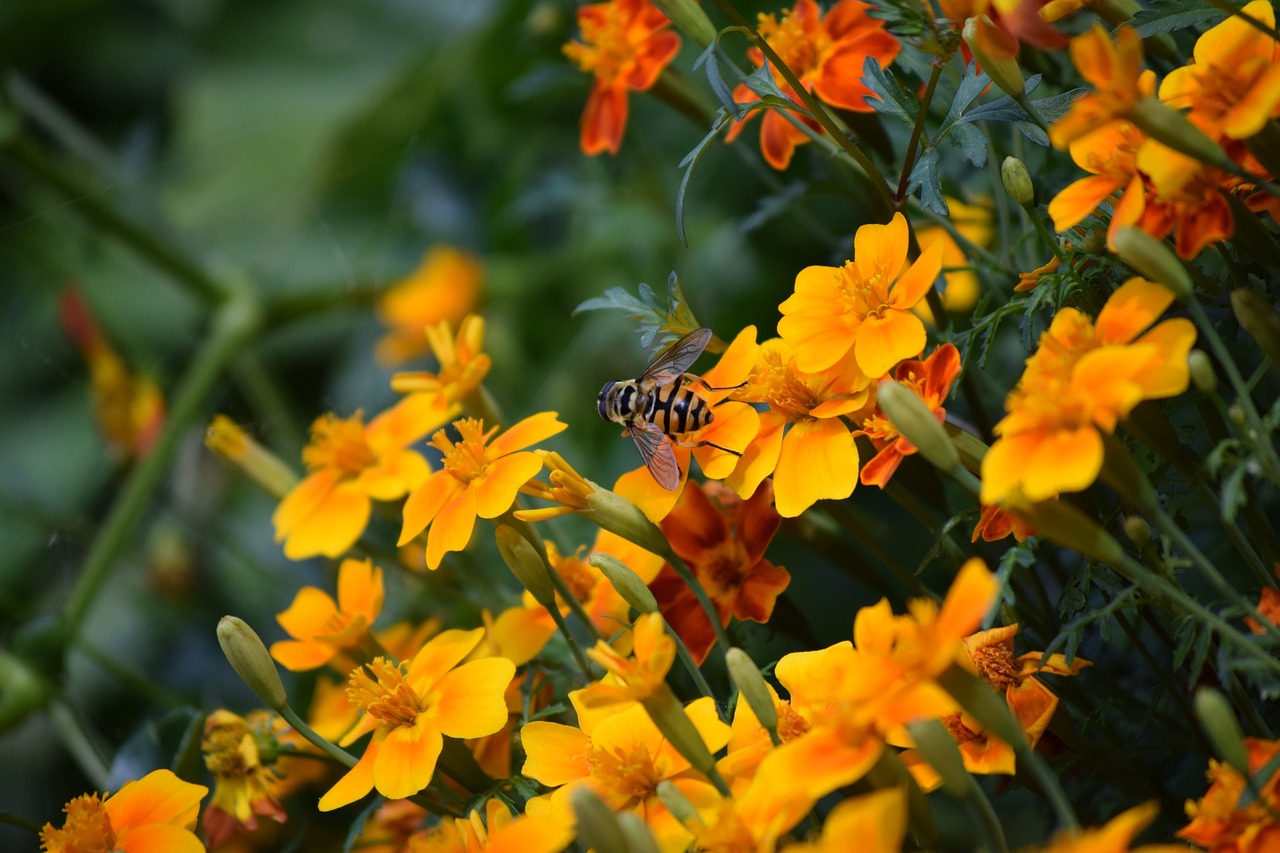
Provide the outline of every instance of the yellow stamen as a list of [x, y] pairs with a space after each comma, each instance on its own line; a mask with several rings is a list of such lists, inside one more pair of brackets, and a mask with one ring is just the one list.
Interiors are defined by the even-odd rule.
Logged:
[[366, 440], [362, 411], [358, 410], [351, 418], [342, 419], [331, 413], [323, 415], [314, 422], [311, 428], [312, 436], [310, 444], [303, 450], [303, 460], [309, 470], [317, 470], [323, 468], [334, 468], [349, 477], [354, 477], [377, 462], [377, 456]]
[[421, 699], [404, 678], [404, 671], [385, 657], [378, 657], [368, 664], [355, 669], [351, 674], [347, 692], [350, 700], [371, 716], [392, 726], [413, 726], [419, 713], [424, 710]]
[[62, 829], [56, 829], [50, 824], [46, 824], [41, 833], [41, 842], [45, 850], [70, 851], [78, 853], [107, 853], [116, 849], [116, 836], [100, 794], [87, 794], [75, 798], [66, 804], [63, 811], [67, 816]]

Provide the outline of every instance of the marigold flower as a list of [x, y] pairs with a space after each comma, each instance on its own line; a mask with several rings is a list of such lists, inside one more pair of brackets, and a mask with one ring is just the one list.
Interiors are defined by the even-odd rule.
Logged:
[[[973, 309], [980, 295], [980, 281], [964, 250], [947, 229], [940, 225], [930, 225], [916, 229], [916, 237], [922, 250], [927, 250], [935, 241], [941, 244], [941, 262], [945, 287], [942, 297], [943, 308], [952, 313], [964, 313]], [[955, 198], [947, 197], [948, 219], [959, 234], [975, 246], [986, 247], [994, 237], [994, 212], [989, 199], [980, 199], [974, 204], [967, 204]], [[914, 311], [928, 322], [936, 322], [927, 303], [919, 302]]]
[[578, 7], [577, 20], [584, 41], [567, 43], [563, 49], [566, 56], [595, 79], [581, 122], [580, 146], [585, 155], [593, 156], [606, 151], [616, 155], [620, 147], [628, 116], [628, 91], [648, 91], [680, 50], [680, 37], [669, 28], [669, 22], [659, 9], [647, 0], [610, 0]]
[[379, 296], [375, 310], [380, 321], [390, 329], [377, 345], [374, 354], [383, 365], [396, 365], [426, 353], [429, 347], [422, 329], [437, 326], [441, 323], [458, 324], [475, 306], [483, 287], [483, 268], [478, 258], [455, 248], [441, 245], [428, 248], [416, 269], [403, 279], [395, 283]]
[[361, 411], [346, 420], [329, 413], [313, 422], [310, 442], [301, 455], [309, 473], [280, 503], [273, 516], [276, 541], [284, 541], [284, 553], [289, 559], [299, 560], [318, 555], [338, 558], [359, 539], [367, 524], [373, 499], [385, 501], [398, 499], [427, 479], [430, 469], [425, 457], [407, 448], [449, 417], [429, 395], [410, 395], [365, 425]]
[[99, 326], [90, 309], [75, 287], [67, 287], [60, 296], [59, 311], [62, 326], [81, 353], [89, 369], [91, 399], [97, 425], [113, 456], [124, 461], [145, 455], [157, 439], [164, 422], [166, 410], [165, 401], [158, 385], [149, 377], [133, 372]]
[[496, 797], [485, 802], [485, 813], [483, 821], [478, 807], [468, 817], [442, 820], [436, 827], [410, 836], [406, 847], [407, 853], [481, 853], [486, 850], [495, 853], [557, 853], [569, 845], [574, 835], [570, 828], [550, 817], [525, 815], [513, 816], [507, 806]]
[[491, 367], [491, 359], [483, 350], [485, 322], [479, 315], [467, 315], [459, 324], [456, 337], [448, 320], [425, 327], [425, 339], [438, 364], [437, 373], [426, 371], [398, 372], [392, 376], [391, 387], [395, 392], [407, 394], [425, 393], [442, 409], [466, 401], [481, 389], [481, 384]]
[[[554, 809], [567, 811], [575, 787], [586, 785], [614, 810], [632, 810], [644, 820], [663, 849], [684, 850], [693, 835], [664, 806], [656, 791], [659, 782], [671, 781], [698, 810], [713, 808], [720, 798], [714, 786], [692, 768], [689, 763], [654, 724], [643, 707], [635, 704], [605, 716], [582, 715], [580, 702], [574, 696], [582, 728], [547, 722], [532, 722], [521, 728], [521, 740], [527, 754], [523, 774], [555, 789], [550, 798]], [[728, 727], [718, 719], [712, 698], [703, 697], [685, 708], [705, 746], [713, 752], [721, 748], [728, 738]]]
[[645, 700], [666, 687], [665, 679], [676, 656], [675, 641], [668, 635], [661, 613], [640, 615], [632, 627], [632, 656], [625, 656], [603, 641], [597, 641], [596, 646], [586, 652], [589, 657], [614, 677], [614, 683], [602, 682], [592, 685], [580, 692], [582, 706], [587, 708], [602, 707]]
[[[1280, 43], [1240, 17], [1230, 16], [1198, 37], [1194, 50], [1194, 63], [1173, 70], [1162, 81], [1159, 90], [1160, 100], [1174, 108], [1189, 108], [1189, 119], [1212, 136], [1223, 136], [1235, 140], [1247, 139], [1260, 131], [1267, 120], [1280, 117]], [[1269, 0], [1253, 0], [1240, 11], [1270, 28], [1275, 27], [1275, 12]]]
[[982, 505], [980, 517], [973, 531], [971, 541], [976, 542], [980, 537], [983, 541], [994, 542], [1003, 539], [1010, 535], [1014, 535], [1016, 542], [1022, 542], [1028, 537], [1036, 534], [1035, 529], [1015, 514], [996, 505]]
[[1073, 227], [1090, 215], [1106, 200], [1118, 191], [1142, 193], [1142, 179], [1138, 173], [1137, 152], [1148, 137], [1128, 121], [1116, 119], [1072, 140], [1069, 146], [1070, 157], [1091, 176], [1076, 181], [1061, 191], [1049, 202], [1047, 209], [1057, 231], [1061, 232]]
[[838, 853], [855, 849], [864, 853], [897, 853], [901, 850], [907, 827], [907, 797], [904, 789], [888, 788], [845, 800], [832, 809], [825, 819], [820, 837], [814, 842], [789, 845], [785, 848], [786, 853]]
[[[773, 13], [759, 13], [758, 31], [806, 89], [826, 104], [856, 112], [874, 111], [865, 99], [873, 94], [861, 81], [865, 59], [874, 57], [882, 67], [888, 66], [901, 50], [898, 41], [884, 29], [884, 23], [868, 14], [870, 6], [857, 0], [840, 0], [824, 15], [815, 0], [796, 0], [794, 8], [783, 11], [781, 19]], [[766, 161], [777, 170], [787, 169], [796, 146], [809, 141], [809, 136], [776, 110], [767, 110], [761, 122], [761, 148]], [[761, 98], [743, 83], [733, 93], [736, 102], [743, 105]], [[772, 77], [782, 92], [796, 102], [800, 99], [775, 67], [771, 67]], [[731, 127], [726, 139], [733, 142], [754, 112]], [[764, 55], [757, 47], [748, 51], [748, 57], [757, 68], [763, 65]], [[819, 133], [822, 129], [810, 119], [803, 122]]]
[[[1187, 801], [1185, 807], [1190, 823], [1177, 832], [1177, 836], [1214, 851], [1239, 851], [1245, 853], [1275, 849], [1280, 845], [1280, 826], [1276, 822], [1275, 816], [1280, 805], [1280, 774], [1274, 773], [1267, 779], [1258, 781], [1258, 796], [1246, 798], [1246, 779], [1229, 764], [1210, 758], [1206, 775], [1210, 784], [1205, 796], [1195, 801]], [[1280, 754], [1280, 742], [1247, 737], [1244, 741], [1250, 775], [1254, 777]]]
[[1070, 56], [1078, 71], [1096, 90], [1076, 100], [1068, 113], [1049, 127], [1048, 134], [1053, 145], [1061, 150], [1073, 141], [1115, 119], [1128, 117], [1140, 99], [1154, 95], [1154, 75], [1141, 74], [1142, 50], [1141, 40], [1134, 28], [1124, 25], [1116, 29], [1114, 42], [1102, 26], [1095, 23], [1089, 31], [1073, 38], [1070, 44]]
[[295, 671], [305, 671], [325, 665], [346, 649], [356, 647], [369, 636], [369, 630], [381, 611], [385, 596], [382, 571], [369, 560], [345, 559], [338, 570], [338, 602], [326, 592], [316, 587], [306, 586], [300, 589], [289, 608], [277, 615], [277, 620], [293, 639], [273, 643], [270, 650], [273, 658], [288, 669]]
[[[204, 816], [207, 846], [212, 850], [239, 833], [257, 829], [259, 814], [284, 824], [288, 815], [270, 789], [275, 776], [269, 762], [263, 762], [263, 747], [274, 748], [272, 733], [264, 725], [254, 728], [249, 721], [229, 711], [220, 709], [206, 717], [201, 746], [206, 766], [215, 778], [214, 794]], [[260, 715], [259, 724], [266, 724], [267, 720]]]
[[[1060, 265], [1060, 256], [1054, 255], [1043, 265], [1028, 272], [1019, 273], [1019, 282], [1013, 287], [1014, 292], [1029, 292], [1039, 285], [1043, 277], [1057, 272]], [[1072, 244], [1064, 242], [1064, 249], [1069, 249]]]
[[1217, 167], [1207, 165], [1150, 139], [1137, 151], [1137, 169], [1145, 176], [1145, 194], [1127, 193], [1115, 211], [1108, 233], [1108, 247], [1114, 250], [1114, 235], [1125, 225], [1135, 225], [1158, 239], [1174, 233], [1176, 250], [1180, 258], [1190, 260], [1208, 246], [1229, 239], [1234, 231], [1234, 216], [1222, 190], [1245, 196], [1253, 188]]
[[1120, 813], [1101, 828], [1069, 830], [1059, 833], [1049, 845], [1039, 849], [1039, 853], [1123, 853], [1128, 850], [1137, 853], [1186, 853], [1186, 847], [1181, 845], [1160, 844], [1131, 847], [1131, 842], [1155, 817], [1159, 809], [1155, 802], [1149, 802]]
[[1006, 401], [1007, 416], [994, 428], [998, 438], [982, 461], [981, 503], [989, 504], [1007, 501], [1020, 492], [1025, 501], [1043, 501], [1061, 492], [1080, 491], [1094, 482], [1102, 468], [1103, 450], [1100, 430], [1110, 434], [1140, 401], [1174, 396], [1185, 390], [1190, 380], [1186, 357], [1195, 338], [1194, 326], [1187, 319], [1175, 318], [1152, 325], [1174, 299], [1172, 292], [1157, 284], [1135, 276], [1114, 292], [1093, 324], [1085, 314], [1069, 307], [1060, 310], [1042, 337], [1019, 382]]
[[[686, 488], [674, 510], [660, 524], [674, 551], [686, 564], [710, 596], [724, 627], [732, 617], [764, 623], [771, 617], [776, 598], [787, 588], [791, 577], [785, 568], [774, 565], [763, 556], [782, 520], [773, 507], [773, 489], [767, 481], [745, 502], [726, 487], [709, 484]], [[701, 664], [717, 639], [709, 619], [687, 584], [667, 565], [649, 584], [667, 622], [682, 639], [696, 663]]]
[[345, 747], [371, 731], [373, 735], [359, 761], [320, 799], [319, 810], [329, 811], [356, 801], [375, 788], [385, 797], [395, 799], [411, 796], [430, 784], [445, 736], [456, 738], [477, 738], [497, 732], [508, 721], [504, 693], [516, 671], [513, 663], [503, 658], [489, 657], [461, 663], [482, 640], [484, 629], [469, 631], [449, 630], [433, 638], [405, 665], [396, 666], [383, 657], [352, 671], [348, 689], [349, 699], [365, 712], [360, 721], [340, 742]]
[[925, 326], [911, 311], [925, 296], [941, 270], [943, 246], [933, 242], [914, 263], [907, 263], [908, 225], [901, 213], [896, 213], [888, 225], [865, 224], [856, 232], [854, 258], [841, 267], [810, 266], [797, 275], [794, 294], [780, 305], [779, 334], [795, 351], [797, 369], [810, 373], [829, 369], [851, 350], [862, 373], [873, 379], [886, 375], [899, 361], [919, 355], [926, 342]]
[[48, 853], [78, 853], [89, 850], [123, 850], [129, 853], [203, 853], [205, 847], [192, 831], [198, 816], [200, 800], [208, 793], [207, 787], [184, 782], [166, 768], [150, 772], [140, 780], [127, 783], [115, 794], [105, 798], [99, 794], [86, 794], [70, 800], [63, 809], [67, 817], [60, 829], [47, 822], [40, 834], [42, 850]]
[[[945, 409], [941, 406], [951, 392], [951, 387], [960, 373], [961, 367], [959, 352], [951, 343], [943, 343], [925, 360], [910, 360], [900, 363], [896, 369], [895, 378], [922, 399], [941, 423], [945, 420]], [[860, 478], [863, 485], [874, 485], [884, 488], [905, 456], [916, 454], [916, 449], [878, 409], [863, 422], [860, 432], [868, 437], [877, 450], [877, 455], [863, 465]]]
[[403, 509], [403, 525], [398, 544], [403, 545], [429, 526], [425, 561], [430, 569], [437, 569], [445, 553], [462, 550], [470, 539], [477, 517], [492, 519], [509, 510], [522, 486], [542, 469], [542, 459], [536, 452], [520, 450], [557, 434], [566, 428], [554, 412], [545, 412], [523, 419], [495, 439], [499, 426], [485, 431], [482, 421], [471, 418], [455, 421], [454, 426], [461, 438], [455, 443], [441, 429], [432, 436], [431, 443], [444, 454], [442, 470], [433, 473], [408, 496]]
[[735, 470], [724, 481], [742, 497], [749, 498], [766, 478], [772, 475], [777, 511], [784, 517], [796, 517], [819, 499], [841, 499], [850, 496], [858, 481], [859, 458], [855, 438], [842, 416], [855, 420], [872, 404], [872, 383], [859, 369], [851, 352], [827, 370], [809, 374], [798, 369], [791, 347], [781, 338], [754, 345], [754, 327], [748, 327], [753, 344], [743, 357], [754, 364], [747, 386], [734, 394], [739, 400], [767, 404], [767, 410], [759, 415], [759, 431], [745, 451]]
[[[1261, 591], [1257, 608], [1260, 614], [1264, 617], [1273, 625], [1280, 625], [1280, 589], [1268, 586], [1263, 586]], [[1262, 634], [1267, 632], [1268, 628], [1251, 616], [1245, 616], [1245, 623], [1253, 634]]]

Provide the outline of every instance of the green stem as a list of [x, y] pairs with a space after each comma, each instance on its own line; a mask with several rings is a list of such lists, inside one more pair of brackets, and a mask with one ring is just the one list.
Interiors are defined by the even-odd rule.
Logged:
[[920, 103], [919, 111], [904, 157], [904, 163], [895, 197], [895, 208], [900, 209], [904, 203], [910, 174], [914, 164], [919, 143], [923, 134], [924, 126], [927, 120], [929, 108], [938, 82], [946, 63], [942, 58], [935, 58], [932, 64], [931, 75]]
[[244, 353], [232, 363], [231, 370], [234, 380], [261, 420], [264, 433], [276, 437], [270, 444], [279, 455], [287, 459], [298, 459], [306, 442], [305, 433], [298, 423], [284, 391], [271, 373], [266, 370], [260, 357], [252, 350]]
[[693, 573], [673, 550], [668, 547], [660, 554], [691, 590], [710, 622], [722, 655], [726, 653], [731, 646], [720, 617], [719, 613], [702, 585]]
[[168, 469], [179, 442], [199, 413], [205, 399], [232, 359], [239, 354], [257, 327], [258, 317], [255, 304], [249, 296], [240, 296], [225, 304], [215, 316], [211, 330], [176, 388], [162, 431], [154, 446], [132, 472], [92, 544], [79, 577], [71, 591], [64, 611], [64, 631], [68, 641], [74, 639], [100, 587], [117, 565], [116, 558], [151, 500], [162, 477]]
[[68, 703], [61, 699], [55, 699], [50, 702], [48, 710], [53, 728], [57, 731], [62, 743], [75, 760], [81, 770], [97, 790], [106, 790], [110, 780], [110, 767], [96, 741], [100, 740], [91, 733], [86, 722]]

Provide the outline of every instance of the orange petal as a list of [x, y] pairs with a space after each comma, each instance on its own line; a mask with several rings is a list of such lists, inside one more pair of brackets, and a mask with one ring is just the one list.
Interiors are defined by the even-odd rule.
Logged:
[[774, 110], [767, 110], [761, 121], [761, 151], [767, 163], [778, 171], [783, 171], [788, 167], [796, 146], [810, 141], [807, 136]]
[[434, 520], [444, 506], [464, 490], [465, 486], [447, 472], [442, 470], [434, 473], [419, 487], [410, 494], [403, 507], [403, 524], [397, 545], [402, 546], [409, 542]]
[[919, 318], [907, 311], [890, 308], [867, 317], [860, 328], [854, 347], [858, 366], [866, 376], [875, 379], [886, 375], [899, 361], [919, 355], [923, 349], [927, 339], [923, 324]]
[[1153, 344], [1159, 353], [1133, 378], [1141, 385], [1144, 399], [1157, 399], [1176, 395], [1186, 391], [1189, 383], [1189, 368], [1187, 358], [1197, 335], [1194, 325], [1187, 318], [1175, 318], [1162, 322], [1138, 339], [1134, 344]]
[[620, 147], [628, 116], [628, 91], [622, 86], [605, 84], [597, 81], [590, 94], [581, 120], [580, 145], [584, 155], [593, 156], [606, 152], [616, 155]]
[[941, 608], [935, 628], [939, 636], [958, 641], [975, 631], [995, 603], [1000, 591], [1000, 581], [988, 570], [982, 559], [974, 557], [965, 562], [955, 578]]
[[172, 825], [160, 824], [151, 824], [123, 832], [118, 835], [115, 849], [128, 853], [202, 853], [206, 850], [205, 846], [192, 831]]
[[340, 478], [337, 472], [330, 469], [322, 469], [305, 477], [283, 498], [273, 514], [272, 520], [275, 530], [275, 541], [282, 541], [299, 522], [312, 512], [337, 484]]
[[1174, 293], [1162, 285], [1139, 277], [1129, 279], [1110, 296], [1100, 312], [1095, 323], [1095, 330], [1104, 343], [1113, 344], [1130, 342], [1151, 325], [1174, 301]]
[[364, 531], [371, 513], [371, 502], [367, 494], [352, 481], [337, 486], [304, 518], [293, 527], [285, 541], [284, 552], [289, 559], [299, 560], [318, 555], [334, 558], [341, 556], [353, 546]]
[[485, 519], [495, 518], [511, 508], [521, 487], [538, 473], [543, 468], [541, 456], [531, 451], [510, 453], [490, 463], [484, 476], [473, 483], [475, 490], [476, 514]]
[[430, 784], [438, 758], [443, 746], [443, 739], [440, 732], [426, 714], [419, 713], [414, 726], [398, 725], [389, 732], [375, 758], [373, 770], [374, 787], [384, 796], [391, 799], [401, 799], [417, 793]]
[[169, 824], [186, 829], [194, 827], [201, 799], [209, 792], [207, 787], [186, 782], [167, 769], [159, 769], [149, 773], [141, 779], [127, 783], [115, 794], [106, 800], [104, 807], [111, 819], [112, 826], [118, 831], [148, 824]]
[[277, 615], [277, 621], [293, 638], [304, 640], [309, 640], [318, 634], [324, 633], [326, 624], [338, 611], [338, 607], [328, 593], [316, 587], [306, 586], [299, 590], [289, 608]]
[[362, 614], [370, 624], [376, 620], [381, 611], [385, 596], [382, 570], [367, 559], [363, 560], [347, 559], [340, 565], [338, 581], [338, 598], [342, 612], [349, 614]]
[[421, 485], [431, 474], [431, 469], [425, 458], [413, 451], [393, 449], [383, 454], [378, 464], [362, 471], [357, 479], [363, 489], [374, 499], [386, 501], [395, 500]]
[[1062, 232], [1076, 225], [1096, 210], [1102, 202], [1125, 185], [1123, 181], [1117, 181], [1113, 176], [1091, 176], [1075, 181], [1057, 194], [1049, 203], [1047, 210], [1054, 223], [1055, 231]]
[[934, 241], [924, 248], [921, 254], [892, 286], [890, 293], [890, 303], [893, 307], [905, 310], [912, 308], [923, 299], [933, 286], [941, 270], [942, 264], [943, 241]]
[[884, 746], [878, 737], [870, 736], [856, 744], [848, 744], [830, 729], [820, 727], [778, 747], [762, 761], [756, 776], [758, 784], [808, 800], [810, 805], [825, 795], [861, 778], [877, 761]]
[[776, 507], [782, 517], [796, 517], [819, 499], [841, 499], [850, 496], [857, 484], [859, 460], [855, 440], [843, 423], [837, 419], [801, 421], [793, 425], [783, 438], [774, 479]]
[[431, 709], [434, 725], [450, 737], [463, 738], [483, 737], [498, 731], [506, 722], [508, 713], [504, 694], [515, 673], [515, 665], [506, 658], [491, 657], [468, 662], [450, 671], [438, 683], [438, 697]]
[[430, 692], [443, 677], [469, 655], [483, 639], [485, 629], [477, 628], [469, 631], [453, 629], [442, 632], [432, 639], [413, 657], [405, 678], [420, 695]]
[[354, 802], [367, 795], [374, 787], [374, 766], [380, 745], [375, 734], [375, 739], [368, 744], [364, 753], [357, 763], [325, 794], [320, 799], [317, 807], [321, 812], [331, 811]]
[[517, 423], [494, 439], [487, 447], [489, 458], [496, 458], [541, 442], [567, 428], [567, 424], [560, 422], [556, 412], [542, 412], [526, 418]]
[[888, 224], [869, 224], [861, 226], [855, 234], [854, 262], [864, 278], [870, 278], [878, 272], [894, 279], [906, 263], [908, 251], [908, 228], [906, 219], [900, 212], [896, 212]]
[[1102, 441], [1095, 427], [1087, 426], [1078, 429], [1051, 433], [1039, 445], [1031, 458], [1021, 460], [1026, 472], [1023, 479], [1023, 494], [1032, 502], [1045, 500], [1060, 492], [1080, 491], [1086, 488], [1096, 480], [1101, 469], [1103, 458]]
[[715, 408], [715, 416], [713, 422], [694, 436], [695, 440], [709, 442], [719, 447], [705, 446], [692, 448], [692, 453], [697, 459], [705, 477], [709, 479], [723, 479], [733, 472], [739, 462], [741, 452], [746, 449], [759, 432], [759, 413], [750, 405], [734, 401], [728, 401]]
[[336, 647], [322, 642], [276, 641], [270, 647], [270, 654], [279, 664], [293, 672], [303, 672], [315, 669], [328, 663], [337, 653]]

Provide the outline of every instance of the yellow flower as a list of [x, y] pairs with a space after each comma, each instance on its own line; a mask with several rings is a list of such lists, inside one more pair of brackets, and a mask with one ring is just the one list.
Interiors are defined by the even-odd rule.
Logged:
[[435, 828], [410, 836], [405, 850], [409, 853], [540, 853], [556, 853], [566, 847], [573, 839], [573, 831], [560, 822], [548, 817], [524, 815], [515, 817], [498, 798], [487, 800], [483, 821], [478, 807], [466, 818], [444, 819]]
[[215, 778], [214, 794], [204, 817], [207, 846], [212, 850], [239, 833], [257, 829], [259, 815], [270, 818], [280, 823], [286, 822], [287, 814], [269, 788], [275, 780], [273, 768], [264, 764], [260, 746], [274, 746], [272, 733], [261, 726], [256, 730], [249, 721], [227, 710], [216, 710], [206, 718], [201, 746], [206, 766]]
[[1130, 116], [1140, 99], [1154, 94], [1154, 75], [1141, 73], [1142, 43], [1136, 31], [1127, 24], [1116, 29], [1114, 42], [1102, 26], [1095, 23], [1091, 30], [1072, 39], [1070, 45], [1070, 56], [1079, 72], [1096, 90], [1076, 100], [1067, 114], [1051, 125], [1048, 132], [1051, 142], [1056, 148], [1063, 149], [1075, 140], [1113, 120]]
[[273, 515], [276, 541], [284, 540], [284, 554], [295, 561], [318, 555], [337, 558], [347, 551], [362, 535], [371, 513], [371, 500], [396, 500], [426, 480], [430, 472], [426, 459], [406, 447], [440, 425], [450, 415], [429, 395], [411, 395], [365, 425], [360, 411], [346, 420], [329, 413], [318, 418], [311, 427], [312, 439], [303, 452], [303, 460], [310, 473], [285, 496]]
[[200, 801], [208, 791], [206, 787], [185, 782], [166, 768], [150, 772], [141, 779], [124, 785], [120, 791], [104, 800], [100, 794], [86, 794], [73, 799], [65, 805], [66, 819], [61, 829], [46, 823], [40, 834], [42, 850], [48, 853], [83, 853], [87, 851], [126, 851], [130, 853], [204, 853], [205, 847], [192, 831], [197, 819]]
[[434, 327], [443, 322], [457, 325], [474, 307], [482, 291], [483, 275], [480, 259], [450, 246], [437, 246], [428, 249], [418, 267], [405, 278], [394, 284], [379, 297], [376, 310], [379, 320], [390, 329], [378, 343], [375, 351], [378, 361], [385, 365], [396, 365], [427, 352], [429, 344], [423, 334], [424, 327]]
[[890, 788], [847, 799], [832, 809], [824, 822], [821, 834], [816, 842], [787, 845], [783, 853], [839, 853], [855, 849], [863, 853], [897, 853], [901, 850], [907, 827], [907, 797], [903, 789]]
[[478, 391], [491, 365], [491, 358], [483, 351], [484, 319], [477, 315], [468, 315], [462, 321], [455, 336], [448, 320], [425, 328], [425, 338], [438, 363], [437, 373], [425, 371], [399, 372], [392, 376], [391, 388], [399, 393], [409, 394], [424, 393], [430, 395], [441, 409], [454, 404], [462, 403]]
[[445, 553], [462, 550], [470, 539], [477, 517], [492, 519], [509, 510], [522, 486], [542, 469], [542, 459], [536, 452], [520, 450], [557, 434], [566, 428], [554, 412], [544, 412], [520, 421], [495, 439], [496, 426], [486, 432], [481, 420], [466, 418], [453, 423], [461, 438], [455, 443], [441, 429], [432, 436], [431, 443], [444, 454], [443, 469], [432, 474], [410, 494], [403, 508], [403, 525], [398, 544], [402, 546], [429, 526], [425, 561], [430, 569], [437, 569]]
[[274, 642], [270, 649], [273, 659], [292, 671], [304, 671], [323, 666], [345, 649], [354, 647], [364, 640], [381, 610], [385, 597], [382, 570], [367, 560], [346, 559], [339, 569], [337, 602], [326, 592], [316, 587], [307, 586], [300, 589], [290, 607], [277, 615], [277, 621], [295, 639]]
[[1060, 492], [1080, 491], [1092, 484], [1100, 472], [1104, 453], [1099, 430], [1109, 433], [1142, 400], [1173, 396], [1185, 390], [1189, 381], [1187, 356], [1196, 334], [1189, 320], [1176, 317], [1151, 326], [1175, 298], [1166, 288], [1144, 279], [1133, 277], [1111, 295], [1094, 324], [1082, 313], [1069, 307], [1060, 310], [1043, 336], [1017, 387], [1006, 400], [1007, 416], [994, 428], [998, 438], [982, 461], [981, 503], [994, 504], [1016, 498], [1017, 493], [1030, 502], [1045, 500]]
[[482, 640], [484, 629], [470, 631], [448, 630], [429, 641], [406, 666], [396, 666], [383, 657], [352, 671], [347, 694], [365, 712], [360, 721], [341, 741], [345, 747], [371, 731], [373, 735], [359, 761], [319, 800], [320, 811], [329, 811], [356, 801], [376, 788], [381, 795], [394, 799], [409, 797], [430, 784], [445, 737], [476, 738], [495, 733], [506, 723], [508, 714], [504, 693], [516, 670], [508, 659], [491, 657], [461, 663]]
[[607, 643], [598, 640], [595, 647], [587, 651], [587, 655], [614, 677], [614, 683], [603, 682], [592, 685], [582, 691], [582, 704], [587, 707], [602, 707], [617, 704], [643, 701], [665, 687], [666, 676], [675, 659], [676, 651], [674, 640], [667, 634], [664, 621], [659, 613], [650, 613], [639, 617], [633, 626], [633, 655], [629, 658], [620, 654]]
[[854, 258], [841, 267], [811, 266], [801, 271], [796, 278], [794, 294], [779, 306], [783, 316], [778, 323], [778, 334], [794, 349], [797, 369], [811, 373], [831, 368], [852, 350], [861, 373], [874, 380], [887, 374], [898, 361], [919, 355], [927, 339], [922, 321], [910, 312], [925, 296], [941, 270], [943, 245], [935, 240], [914, 263], [907, 263], [908, 225], [900, 212], [886, 225], [865, 224], [856, 232]]

